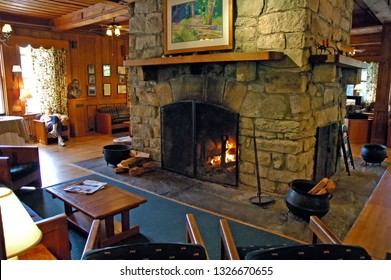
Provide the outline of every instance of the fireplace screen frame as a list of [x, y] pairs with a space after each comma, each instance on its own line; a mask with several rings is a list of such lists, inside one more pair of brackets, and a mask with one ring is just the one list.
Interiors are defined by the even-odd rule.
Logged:
[[[238, 186], [239, 162], [239, 114], [225, 107], [210, 103], [189, 100], [185, 100], [165, 105], [160, 108], [161, 124], [161, 163], [163, 169], [201, 180], [227, 185]], [[201, 162], [205, 163], [205, 147], [210, 139], [221, 139], [221, 143], [220, 149], [223, 150], [222, 146], [228, 138], [228, 137], [236, 143], [236, 149], [234, 149], [235, 158], [234, 162], [229, 163], [230, 172], [228, 172], [227, 164], [222, 163], [217, 172], [203, 172], [204, 168]]]

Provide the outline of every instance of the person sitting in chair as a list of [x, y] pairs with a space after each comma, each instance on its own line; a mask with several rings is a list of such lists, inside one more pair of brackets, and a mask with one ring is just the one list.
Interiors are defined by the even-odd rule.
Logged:
[[65, 144], [61, 135], [64, 129], [62, 121], [63, 122], [67, 116], [63, 116], [58, 114], [52, 114], [54, 113], [50, 109], [46, 109], [44, 114], [40, 117], [40, 120], [45, 122], [45, 125], [48, 131], [49, 135], [50, 135], [54, 138], [56, 138], [57, 136], [58, 141], [58, 145], [63, 147], [66, 145]]

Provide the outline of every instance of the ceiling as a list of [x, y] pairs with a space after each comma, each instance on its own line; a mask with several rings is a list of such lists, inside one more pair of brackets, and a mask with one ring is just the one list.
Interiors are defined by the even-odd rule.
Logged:
[[[137, 0], [0, 0], [0, 25], [6, 22], [16, 27], [27, 27], [61, 32], [66, 31], [73, 30], [93, 32], [104, 34], [104, 27], [114, 21], [128, 28], [129, 18], [128, 4]], [[354, 0], [353, 21], [352, 19], [351, 45], [360, 50], [364, 53], [376, 48], [380, 43], [382, 23], [386, 21], [391, 21], [391, 8], [390, 0]], [[366, 39], [362, 43], [362, 37]]]
[[94, 32], [98, 31], [104, 34], [101, 30], [103, 26], [108, 25], [114, 21], [119, 24], [127, 27], [129, 18], [128, 4], [137, 0], [0, 0], [0, 24], [8, 23], [15, 27], [25, 27], [63, 32], [71, 30], [88, 31]]

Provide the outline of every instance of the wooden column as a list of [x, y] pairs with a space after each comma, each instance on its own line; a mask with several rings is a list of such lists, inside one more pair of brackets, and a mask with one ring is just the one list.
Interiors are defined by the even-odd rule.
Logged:
[[374, 111], [374, 118], [372, 126], [371, 143], [386, 144], [387, 140], [387, 136], [389, 113], [390, 94], [391, 76], [391, 22], [384, 22], [382, 31], [381, 52], [381, 57], [379, 65], [377, 90], [376, 95], [376, 99]]

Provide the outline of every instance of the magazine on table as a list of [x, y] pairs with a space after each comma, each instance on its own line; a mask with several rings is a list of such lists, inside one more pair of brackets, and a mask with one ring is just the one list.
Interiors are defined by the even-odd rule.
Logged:
[[104, 188], [107, 183], [93, 180], [85, 180], [80, 184], [72, 185], [64, 189], [65, 191], [78, 193], [85, 194], [92, 194], [101, 189]]

